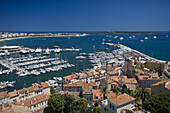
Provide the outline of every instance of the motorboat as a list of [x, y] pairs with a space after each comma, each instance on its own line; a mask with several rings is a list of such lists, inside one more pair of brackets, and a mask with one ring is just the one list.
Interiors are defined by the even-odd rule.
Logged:
[[26, 50], [25, 50], [20, 50], [21, 55], [22, 54], [26, 54], [30, 52]]
[[147, 40], [149, 38], [146, 37], [143, 39]]
[[37, 48], [35, 51], [35, 53], [41, 53], [42, 51], [42, 49], [41, 48]]
[[144, 42], [144, 40], [140, 40], [140, 42]]
[[155, 39], [158, 37], [156, 36], [152, 37]]
[[87, 58], [83, 56], [76, 56], [76, 58], [74, 59], [79, 60], [85, 60]]
[[45, 51], [44, 55], [50, 55], [50, 49], [48, 47]]
[[61, 49], [60, 48], [56, 48], [55, 50], [54, 48], [54, 52], [59, 53], [60, 53]]
[[123, 40], [125, 38], [121, 37], [120, 36], [120, 40]]

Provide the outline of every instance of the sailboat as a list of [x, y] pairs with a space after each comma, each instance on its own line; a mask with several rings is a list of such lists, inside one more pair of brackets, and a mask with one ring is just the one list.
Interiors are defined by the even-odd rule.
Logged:
[[50, 49], [48, 47], [45, 51], [44, 55], [50, 55]]
[[55, 50], [54, 48], [54, 52], [59, 53], [60, 53], [61, 49], [60, 48], [56, 48]]

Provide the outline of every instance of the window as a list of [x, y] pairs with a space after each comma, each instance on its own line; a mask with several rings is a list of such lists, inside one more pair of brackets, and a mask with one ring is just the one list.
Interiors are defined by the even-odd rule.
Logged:
[[110, 103], [110, 107], [111, 109], [111, 105]]
[[98, 96], [96, 96], [96, 99], [98, 99]]
[[112, 110], [114, 110], [114, 104], [112, 107]]
[[91, 102], [91, 97], [90, 100]]

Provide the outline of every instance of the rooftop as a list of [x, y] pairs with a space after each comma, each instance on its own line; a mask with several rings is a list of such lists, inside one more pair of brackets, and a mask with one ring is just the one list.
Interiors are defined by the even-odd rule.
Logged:
[[97, 86], [97, 84], [91, 81], [92, 82], [88, 83], [83, 81], [77, 81], [77, 82], [70, 84], [65, 84], [64, 87], [71, 87], [69, 86], [75, 87], [88, 86]]
[[69, 80], [75, 79], [78, 79], [78, 76], [74, 74], [71, 74], [73, 75], [69, 75], [62, 78]]
[[0, 92], [0, 99], [7, 98], [5, 97], [9, 97], [8, 91], [3, 91], [5, 92]]
[[118, 106], [119, 105], [126, 103], [130, 101], [135, 100], [135, 98], [134, 98], [129, 95], [124, 93], [125, 94], [118, 95], [117, 97], [109, 98], [107, 99], [113, 103]]
[[31, 113], [30, 109], [28, 107], [24, 106], [14, 105], [13, 104], [11, 105], [10, 106], [5, 108], [3, 112], [6, 113]]
[[28, 106], [28, 107], [36, 104], [42, 102], [46, 100], [48, 100], [48, 99], [50, 95], [45, 94], [41, 94], [41, 95], [36, 96], [32, 98], [30, 98], [24, 101], [17, 103], [16, 101], [16, 105], [19, 105]]

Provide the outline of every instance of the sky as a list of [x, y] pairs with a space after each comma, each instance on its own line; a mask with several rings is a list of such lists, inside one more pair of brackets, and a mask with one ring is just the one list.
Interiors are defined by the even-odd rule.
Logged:
[[51, 31], [55, 32], [60, 31], [170, 31], [170, 0], [0, 0], [0, 31], [9, 31], [13, 32], [17, 31], [36, 32], [40, 32]]

